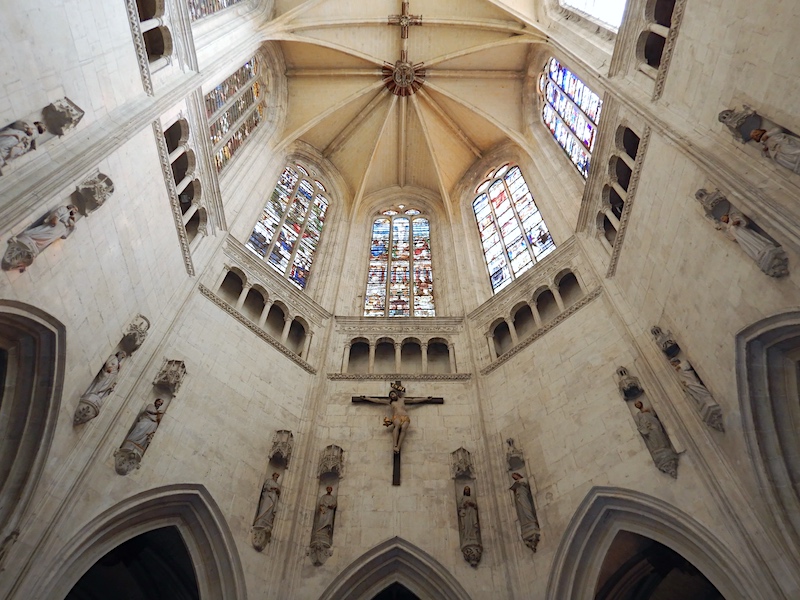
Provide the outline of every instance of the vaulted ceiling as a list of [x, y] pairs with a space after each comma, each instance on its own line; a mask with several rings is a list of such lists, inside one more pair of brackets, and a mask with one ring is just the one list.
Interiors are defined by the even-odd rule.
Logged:
[[[419, 186], [446, 195], [474, 162], [501, 141], [523, 139], [522, 97], [530, 45], [543, 40], [542, 35], [488, 0], [411, 0], [408, 13], [422, 16], [422, 26], [409, 26], [407, 41], [401, 40], [401, 26], [388, 24], [388, 16], [402, 13], [401, 0], [277, 0], [275, 17], [267, 26], [267, 37], [279, 40], [286, 60], [289, 95], [288, 117], [281, 141], [284, 147], [299, 139], [315, 147], [336, 166], [350, 187], [356, 202], [376, 191], [393, 187]], [[424, 63], [424, 85], [411, 95], [396, 95], [384, 81], [384, 67], [400, 60], [404, 46], [409, 64]]]

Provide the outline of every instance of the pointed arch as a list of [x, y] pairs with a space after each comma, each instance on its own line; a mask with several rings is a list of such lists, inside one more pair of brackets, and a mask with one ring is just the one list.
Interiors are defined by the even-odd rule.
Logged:
[[10, 300], [0, 300], [0, 352], [2, 359], [0, 370], [0, 497], [4, 498], [0, 506], [0, 534], [3, 539], [17, 527], [25, 512], [41, 477], [54, 435], [60, 410], [64, 378], [66, 351], [66, 327], [50, 315], [30, 305]]
[[392, 583], [398, 582], [421, 598], [435, 598], [443, 600], [469, 600], [470, 596], [454, 576], [450, 573], [434, 558], [414, 545], [399, 537], [394, 537], [382, 543], [365, 553], [339, 574], [320, 597], [320, 600], [369, 600]]
[[797, 381], [797, 374], [800, 367], [800, 310], [794, 310], [765, 318], [743, 329], [736, 337], [736, 361], [740, 411], [742, 418], [742, 428], [753, 465], [770, 508], [769, 512], [792, 549], [787, 555], [796, 556], [800, 547], [800, 442], [797, 438], [797, 424], [800, 417], [800, 392]]
[[87, 570], [111, 550], [130, 539], [152, 530], [170, 526], [176, 527], [183, 538], [192, 560], [201, 598], [219, 600], [245, 600], [247, 596], [243, 571], [234, 540], [223, 514], [207, 489], [199, 484], [177, 484], [152, 489], [125, 499], [88, 522], [63, 548], [55, 558], [48, 576], [42, 578], [30, 597], [43, 598], [64, 598]]
[[754, 600], [781, 597], [780, 590], [766, 589], [765, 578], [754, 576], [713, 534], [688, 514], [661, 500], [636, 491], [605, 487], [595, 487], [590, 490], [573, 516], [560, 542], [550, 574], [546, 595], [547, 600], [561, 600], [567, 598], [581, 600], [593, 598], [601, 566], [610, 546], [618, 532], [624, 530], [650, 538], [672, 549], [694, 565], [728, 600], [741, 599]]

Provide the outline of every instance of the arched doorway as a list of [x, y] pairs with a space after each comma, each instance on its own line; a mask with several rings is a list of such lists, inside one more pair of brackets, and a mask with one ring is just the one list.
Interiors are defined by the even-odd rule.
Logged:
[[[626, 538], [617, 539], [618, 533], [627, 532], [657, 543], [691, 564], [727, 600], [769, 600], [784, 596], [767, 573], [755, 572], [742, 562], [721, 542], [694, 518], [664, 501], [636, 491], [606, 487], [594, 487], [587, 495], [576, 511], [561, 540], [553, 562], [546, 593], [547, 600], [591, 600], [607, 580], [614, 566], [621, 567], [625, 562], [624, 555], [617, 559], [612, 558]], [[610, 551], [612, 555], [606, 573], [602, 570]], [[602, 573], [606, 581], [599, 582]]]
[[200, 600], [196, 577], [191, 557], [178, 529], [172, 526], [152, 530], [124, 542], [99, 559], [81, 578], [67, 595], [65, 600], [104, 600], [111, 597], [121, 600]]
[[349, 566], [332, 582], [321, 596], [319, 600], [412, 600], [416, 598], [443, 600], [469, 600], [470, 596], [454, 576], [429, 554], [399, 537], [394, 537], [380, 544], [360, 557]]

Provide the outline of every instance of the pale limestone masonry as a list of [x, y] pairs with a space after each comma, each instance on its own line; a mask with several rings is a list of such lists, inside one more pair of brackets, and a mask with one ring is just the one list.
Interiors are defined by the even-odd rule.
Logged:
[[[384, 23], [401, 2], [252, 0], [190, 24], [184, 0], [165, 0], [174, 46], [170, 63], [152, 74], [152, 95], [144, 87], [124, 1], [5, 2], [0, 10], [0, 127], [66, 95], [87, 113], [75, 129], [17, 160], [0, 179], [0, 245], [67, 199], [79, 183], [101, 172], [113, 180], [114, 195], [67, 239], [54, 242], [24, 273], [0, 271], [0, 343], [6, 380], [0, 404], [0, 440], [12, 439], [33, 401], [42, 440], [13, 452], [0, 443], [0, 467], [24, 468], [32, 477], [0, 480], [0, 535], [0, 598], [59, 600], [107, 551], [148, 530], [175, 524], [186, 542], [203, 600], [370, 599], [396, 581], [425, 598], [589, 600], [615, 567], [602, 564], [620, 530], [663, 543], [692, 563], [729, 600], [771, 600], [800, 598], [800, 499], [785, 491], [800, 480], [790, 460], [800, 449], [771, 414], [800, 418], [797, 394], [781, 375], [796, 367], [800, 289], [800, 178], [734, 141], [716, 115], [726, 107], [746, 105], [799, 132], [800, 63], [796, 56], [800, 3], [775, 0], [760, 3], [687, 0], [660, 95], [635, 62], [635, 42], [649, 2], [629, 0], [629, 19], [616, 34], [560, 8], [555, 0], [411, 0], [410, 13], [425, 15], [408, 37], [409, 60], [427, 63], [426, 83], [413, 97], [393, 96], [380, 80], [381, 65], [399, 59], [399, 32]], [[381, 210], [403, 203], [430, 216], [436, 318], [362, 318], [372, 223]], [[555, 252], [493, 297], [472, 208], [477, 183], [505, 161], [519, 165], [557, 246]], [[323, 175], [331, 203], [307, 287], [300, 292], [244, 245], [288, 161], [302, 162]], [[583, 180], [542, 123], [537, 78], [548, 57], [556, 56], [606, 100], [588, 181]], [[265, 118], [220, 175], [214, 169], [203, 97], [257, 52], [268, 69]], [[769, 278], [737, 246], [711, 229], [694, 194], [701, 188], [717, 189], [787, 251], [789, 275]], [[207, 221], [192, 243], [182, 241], [170, 168], [156, 135], [181, 117], [188, 118]], [[152, 384], [165, 357], [185, 363], [186, 375], [137, 469], [123, 478], [114, 473], [114, 453], [144, 406], [155, 398]], [[677, 480], [656, 469], [613, 377], [619, 364], [636, 374], [681, 460]], [[146, 343], [126, 360], [113, 394], [97, 417], [77, 428], [71, 422], [79, 399], [138, 314], [150, 320]], [[705, 426], [649, 332], [654, 323], [673, 333], [725, 416], [724, 435]], [[474, 569], [461, 554], [450, 454], [463, 446], [471, 454], [484, 553]], [[333, 444], [343, 451], [331, 556], [317, 567], [307, 553], [320, 487], [319, 454]], [[394, 379], [402, 379], [410, 397], [443, 397], [444, 404], [410, 408], [412, 423], [402, 447], [402, 485], [392, 486], [391, 435], [382, 424], [389, 407], [351, 404], [352, 396], [384, 396]], [[251, 529], [276, 430], [293, 434], [292, 465], [281, 474], [281, 495], [269, 544], [259, 553], [251, 545]], [[614, 246], [597, 231], [597, 215], [606, 209], [604, 191], [615, 183], [619, 128], [628, 126], [642, 138]], [[548, 322], [534, 323], [494, 357], [487, 337], [571, 273], [579, 288]], [[534, 554], [520, 537], [506, 456], [508, 438], [522, 448], [541, 533]], [[49, 361], [52, 382], [24, 397], [19, 378], [27, 361]], [[345, 369], [350, 345], [384, 343], [395, 353], [370, 370], [362, 354]], [[754, 376], [762, 358], [785, 388], [763, 391]], [[286, 335], [256, 305], [251, 292], [281, 308]], [[251, 288], [232, 298], [223, 284], [229, 271]], [[403, 352], [403, 343], [434, 349], [425, 360]], [[36, 339], [34, 357], [15, 351]], [[756, 405], [753, 389], [772, 397]], [[758, 354], [758, 343], [781, 352]]]

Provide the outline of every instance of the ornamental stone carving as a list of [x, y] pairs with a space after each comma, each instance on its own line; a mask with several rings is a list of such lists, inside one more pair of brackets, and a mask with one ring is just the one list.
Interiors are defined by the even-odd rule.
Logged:
[[2, 168], [14, 159], [36, 149], [39, 136], [46, 132], [46, 125], [40, 121], [27, 121], [19, 120], [8, 125], [0, 130], [0, 175], [2, 175]]
[[280, 460], [287, 468], [293, 449], [293, 435], [291, 431], [287, 430], [279, 430], [274, 434], [272, 448], [270, 452], [270, 461]]
[[129, 325], [121, 344], [126, 351], [131, 354], [137, 350], [142, 345], [146, 338], [150, 327], [150, 321], [144, 316], [139, 313]]
[[88, 215], [103, 205], [106, 201], [114, 192], [114, 184], [110, 177], [101, 173], [83, 182], [75, 189], [78, 196], [78, 206], [82, 215]]
[[471, 479], [473, 476], [473, 467], [470, 453], [462, 447], [451, 453], [453, 478], [466, 478]]
[[43, 117], [49, 131], [59, 136], [62, 136], [76, 127], [83, 117], [85, 113], [82, 109], [69, 99], [65, 97], [55, 101], [42, 110]]
[[78, 213], [77, 207], [72, 204], [56, 208], [42, 219], [24, 231], [8, 240], [8, 246], [2, 260], [2, 270], [9, 270], [17, 269], [21, 274], [31, 265], [39, 254], [59, 239], [65, 239], [73, 233]]
[[281, 491], [280, 479], [281, 473], [275, 470], [271, 475], [263, 484], [255, 520], [251, 529], [251, 540], [252, 544], [257, 551], [261, 552], [271, 540], [272, 532], [274, 525], [276, 511]]
[[630, 400], [635, 399], [641, 395], [643, 391], [638, 378], [629, 374], [628, 370], [625, 367], [621, 366], [617, 368], [616, 375], [620, 392], [625, 400]]
[[153, 385], [167, 391], [173, 395], [177, 394], [181, 384], [186, 374], [186, 368], [184, 362], [179, 360], [171, 360], [165, 359], [161, 369], [154, 381]]
[[692, 398], [695, 408], [705, 424], [718, 431], [725, 432], [721, 407], [714, 399], [712, 395], [699, 377], [689, 361], [673, 358], [670, 363], [678, 374], [681, 383], [688, 397]]
[[473, 495], [470, 486], [464, 486], [462, 490], [462, 494], [457, 504], [460, 544], [460, 546], [464, 559], [473, 567], [477, 567], [482, 557], [483, 550], [477, 501]]
[[115, 469], [118, 474], [123, 476], [140, 467], [141, 460], [149, 445], [160, 423], [166, 408], [162, 409], [164, 402], [161, 398], [157, 398], [152, 404], [148, 404], [139, 416], [120, 447], [115, 453]]
[[520, 528], [520, 536], [523, 543], [535, 553], [540, 539], [540, 528], [536, 512], [531, 486], [526, 475], [524, 454], [522, 450], [517, 448], [513, 439], [509, 438], [506, 442], [507, 446], [506, 459], [511, 481], [509, 489], [512, 493], [512, 497]]
[[76, 426], [85, 423], [98, 416], [105, 400], [114, 390], [117, 384], [117, 380], [121, 367], [128, 354], [121, 350], [110, 356], [85, 393], [81, 396], [73, 418], [73, 425]]
[[742, 110], [738, 111], [730, 109], [726, 109], [720, 112], [718, 116], [718, 121], [726, 126], [737, 141], [744, 144], [750, 140], [750, 133], [761, 126], [762, 122], [761, 116], [749, 106], [744, 105]]
[[315, 566], [321, 566], [332, 554], [332, 548], [337, 502], [333, 486], [326, 486], [324, 494], [320, 496], [316, 506], [310, 546], [308, 554]]
[[510, 471], [518, 470], [524, 467], [525, 462], [523, 453], [521, 449], [516, 448], [515, 441], [513, 438], [508, 438], [506, 441], [507, 446], [506, 455], [507, 464]]
[[320, 460], [318, 471], [319, 476], [331, 474], [341, 477], [343, 473], [343, 449], [335, 445], [330, 445], [323, 450]]
[[673, 338], [669, 331], [665, 332], [658, 326], [653, 326], [651, 329], [651, 333], [654, 338], [656, 343], [664, 354], [669, 358], [672, 358], [680, 352], [680, 348]]
[[656, 415], [651, 409], [645, 407], [641, 401], [636, 401], [634, 405], [639, 411], [635, 416], [637, 428], [645, 443], [657, 468], [672, 477], [677, 478], [678, 455], [673, 449], [665, 429]]

